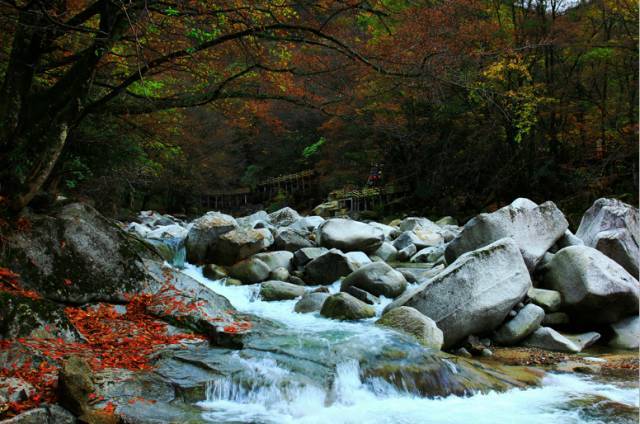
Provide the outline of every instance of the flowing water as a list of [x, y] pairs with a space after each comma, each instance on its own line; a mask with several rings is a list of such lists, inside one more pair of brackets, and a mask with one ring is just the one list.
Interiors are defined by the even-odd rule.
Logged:
[[[425, 356], [423, 348], [407, 339], [399, 338], [398, 334], [373, 326], [374, 319], [357, 322], [341, 322], [323, 318], [317, 314], [298, 314], [293, 311], [296, 301], [263, 302], [257, 295], [258, 286], [225, 286], [223, 282], [206, 279], [199, 268], [187, 263], [184, 272], [229, 299], [238, 310], [278, 323], [278, 327], [267, 335], [259, 336], [242, 351], [223, 351], [224, 361], [233, 371], [207, 383], [207, 400], [197, 404], [203, 410], [202, 418], [213, 423], [459, 423], [637, 423], [639, 396], [637, 381], [605, 379], [575, 374], [547, 373], [540, 386], [526, 389], [512, 389], [502, 392], [464, 390], [465, 396], [424, 397], [419, 384], [412, 383], [412, 375], [405, 374], [399, 379], [377, 373], [376, 365], [382, 359], [391, 361], [393, 349], [400, 350], [416, 363], [429, 361], [430, 372], [440, 366], [435, 384], [456, 388], [454, 379], [468, 372], [470, 368], [440, 357]], [[384, 300], [377, 308], [379, 314], [389, 300]], [[434, 382], [432, 378], [426, 384], [433, 392]], [[334, 293], [339, 287], [335, 285], [329, 288]]]

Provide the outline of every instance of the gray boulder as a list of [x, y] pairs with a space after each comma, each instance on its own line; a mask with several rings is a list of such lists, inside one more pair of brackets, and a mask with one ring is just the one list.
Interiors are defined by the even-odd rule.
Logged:
[[395, 239], [400, 233], [400, 232], [397, 227], [392, 226], [376, 222], [369, 222], [368, 225], [375, 227], [383, 231], [384, 236], [387, 241]]
[[593, 205], [584, 214], [577, 232], [576, 236], [583, 240], [585, 245], [596, 248], [620, 264], [634, 277], [638, 279], [638, 261], [640, 257], [640, 235], [639, 212], [637, 208], [615, 199], [602, 198], [595, 201]]
[[414, 290], [407, 292], [387, 306], [387, 310], [402, 306], [411, 306], [435, 321], [444, 334], [444, 349], [451, 347], [471, 334], [480, 334], [492, 330], [502, 323], [511, 309], [523, 299], [531, 285], [531, 280], [525, 264], [518, 248], [512, 239], [505, 238], [477, 250], [464, 254], [448, 267]]
[[419, 230], [435, 232], [437, 233], [440, 229], [439, 225], [426, 218], [422, 217], [407, 217], [400, 222], [399, 227], [400, 231], [404, 232], [407, 231], [414, 231]]
[[546, 202], [538, 206], [529, 201], [518, 199], [513, 203], [492, 213], [483, 213], [472, 219], [465, 225], [462, 231], [447, 247], [445, 253], [446, 261], [450, 263], [462, 254], [486, 245], [502, 238], [509, 237], [513, 239], [521, 251], [522, 255], [529, 270], [533, 271], [544, 254], [564, 233], [568, 227], [568, 223], [562, 213], [553, 202]]
[[327, 248], [321, 247], [309, 247], [307, 248], [302, 248], [294, 252], [293, 263], [296, 267], [301, 267], [305, 265], [309, 262], [318, 257], [323, 255], [329, 251]]
[[600, 335], [594, 332], [584, 334], [571, 337], [566, 336], [548, 327], [540, 327], [522, 342], [522, 346], [538, 348], [546, 350], [565, 352], [572, 353], [577, 353], [599, 339]]
[[269, 216], [265, 211], [261, 210], [250, 215], [238, 218], [236, 220], [239, 226], [252, 229], [257, 227], [266, 228], [271, 224]]
[[317, 284], [323, 285], [332, 284], [341, 277], [348, 275], [357, 269], [356, 265], [341, 251], [337, 249], [332, 249], [314, 259], [305, 265], [303, 273], [303, 280], [308, 284], [314, 285]]
[[496, 330], [493, 339], [496, 343], [503, 345], [513, 345], [525, 338], [538, 329], [545, 315], [544, 310], [538, 306], [533, 304], [529, 304], [517, 312], [516, 316]]
[[554, 312], [550, 313], [546, 313], [541, 325], [548, 326], [560, 326], [569, 324], [570, 319], [567, 313], [561, 312]]
[[291, 224], [289, 228], [293, 229], [302, 233], [310, 233], [316, 230], [318, 226], [325, 222], [325, 219], [320, 216], [308, 216], [300, 219]]
[[266, 281], [261, 284], [260, 293], [260, 297], [264, 300], [269, 301], [288, 300], [303, 296], [305, 292], [304, 287], [282, 281], [277, 281], [273, 280], [271, 281]]
[[571, 246], [584, 245], [584, 242], [579, 238], [573, 234], [570, 230], [566, 230], [564, 234], [557, 240], [555, 247], [559, 250], [563, 248]]
[[444, 239], [439, 236], [430, 236], [429, 233], [422, 232], [418, 233], [419, 229], [414, 231], [407, 231], [403, 232], [394, 240], [393, 245], [397, 250], [401, 250], [413, 244], [418, 250], [443, 243]]
[[233, 278], [249, 284], [265, 281], [269, 276], [271, 270], [269, 266], [258, 258], [253, 257], [234, 264], [229, 270], [229, 275]]
[[330, 295], [329, 293], [321, 292], [309, 292], [304, 295], [294, 306], [294, 311], [298, 313], [309, 313], [313, 312], [320, 311], [325, 301]]
[[561, 295], [558, 291], [535, 288], [530, 288], [527, 295], [531, 300], [531, 302], [543, 308], [545, 312], [554, 312], [558, 311], [561, 305]]
[[316, 238], [319, 245], [330, 248], [336, 248], [346, 252], [349, 251], [362, 251], [367, 253], [371, 253], [377, 250], [381, 245], [384, 240], [384, 234], [382, 230], [373, 226], [356, 221], [339, 218], [334, 218], [328, 220], [317, 228]]
[[391, 262], [396, 260], [398, 251], [391, 243], [387, 242], [383, 242], [382, 244], [372, 255], [378, 257], [386, 262]]
[[376, 296], [384, 296], [388, 298], [394, 298], [405, 292], [408, 283], [402, 274], [383, 262], [374, 262], [363, 267], [347, 276], [342, 282], [341, 287], [341, 291], [345, 291], [348, 287], [353, 286], [366, 291]]
[[398, 251], [397, 257], [397, 261], [401, 262], [405, 262], [409, 261], [412, 256], [416, 254], [417, 250], [417, 248], [415, 244], [409, 244], [409, 245]]
[[230, 231], [220, 236], [212, 249], [211, 254], [212, 262], [223, 265], [232, 265], [237, 262], [263, 250], [269, 246], [270, 242], [261, 231], [252, 229], [238, 228]]
[[187, 253], [187, 260], [191, 263], [199, 264], [204, 263], [215, 263], [215, 259], [214, 249], [220, 236], [238, 227], [236, 220], [232, 216], [217, 212], [209, 212], [194, 221], [185, 241], [185, 245]]
[[341, 292], [330, 296], [325, 300], [321, 309], [320, 314], [325, 317], [328, 318], [344, 320], [356, 320], [370, 318], [375, 316], [375, 309], [371, 306], [346, 293]]
[[434, 263], [438, 262], [443, 258], [446, 245], [441, 244], [440, 245], [427, 247], [419, 251], [411, 257], [410, 262], [417, 263]]
[[609, 346], [620, 349], [638, 350], [640, 346], [640, 316], [632, 316], [611, 325], [612, 330], [614, 334], [613, 338], [609, 342]]
[[372, 305], [380, 303], [380, 299], [370, 293], [355, 286], [349, 286], [343, 291], [349, 294], [358, 299], [368, 304]]
[[288, 226], [301, 219], [301, 217], [298, 212], [293, 209], [289, 207], [285, 207], [269, 214], [269, 219], [272, 224], [276, 226]]
[[443, 333], [437, 326], [435, 322], [415, 309], [410, 307], [403, 306], [394, 309], [384, 314], [376, 323], [376, 325], [392, 328], [399, 331], [413, 336], [422, 344], [427, 347], [437, 350], [441, 349], [443, 342]]
[[453, 226], [457, 226], [458, 224], [458, 220], [453, 217], [449, 216], [445, 216], [434, 223], [440, 226], [446, 226], [448, 225]]
[[257, 253], [253, 257], [258, 259], [268, 265], [271, 271], [273, 271], [278, 268], [285, 268], [288, 270], [292, 270], [292, 265], [293, 253], [286, 251], [273, 251], [269, 252]]
[[293, 229], [285, 227], [278, 229], [275, 238], [275, 245], [277, 249], [290, 251], [294, 252], [299, 249], [314, 246], [313, 242], [307, 238], [305, 234]]
[[357, 268], [359, 268], [368, 264], [372, 263], [372, 261], [364, 252], [356, 251], [352, 251], [350, 252], [346, 252], [345, 254]]
[[584, 322], [595, 323], [612, 323], [630, 315], [637, 315], [639, 306], [640, 286], [637, 280], [618, 264], [597, 250], [586, 246], [572, 246], [563, 249], [556, 253], [550, 262], [544, 275], [544, 282], [545, 286], [561, 293], [564, 306]]
[[[285, 281], [289, 281], [290, 276], [290, 274], [287, 268], [283, 267], [278, 267], [270, 271], [269, 278], [272, 280]], [[295, 281], [290, 281], [291, 282], [295, 284]]]

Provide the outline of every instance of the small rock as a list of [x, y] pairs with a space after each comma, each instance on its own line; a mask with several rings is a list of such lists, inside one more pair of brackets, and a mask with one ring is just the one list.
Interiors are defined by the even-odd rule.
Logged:
[[261, 298], [267, 301], [288, 300], [296, 298], [304, 295], [305, 291], [304, 287], [282, 281], [266, 281], [261, 284], [260, 293]]
[[614, 336], [609, 342], [609, 346], [621, 349], [638, 350], [640, 342], [640, 317], [636, 316], [631, 316], [611, 325], [614, 335]]
[[413, 244], [409, 244], [409, 245], [400, 250], [398, 250], [397, 257], [397, 261], [402, 262], [406, 262], [410, 260], [411, 257], [415, 255], [417, 251], [417, 247]]
[[277, 268], [276, 268], [270, 272], [269, 277], [272, 280], [283, 281], [287, 281], [290, 279], [290, 275], [288, 269], [283, 267], [279, 267]]
[[307, 293], [296, 303], [294, 307], [294, 311], [298, 313], [308, 313], [313, 312], [320, 311], [325, 301], [330, 295], [328, 292], [321, 292], [315, 291], [313, 292]]
[[384, 296], [388, 298], [395, 298], [404, 292], [407, 286], [407, 282], [402, 274], [383, 262], [376, 262], [364, 266], [346, 277], [342, 282], [340, 290], [345, 291], [349, 286], [354, 286], [366, 291], [376, 296]]
[[270, 271], [270, 267], [258, 258], [253, 257], [237, 263], [230, 268], [229, 273], [230, 276], [248, 284], [257, 283], [265, 280], [269, 277]]
[[547, 326], [557, 326], [569, 324], [570, 320], [569, 315], [563, 312], [555, 312], [546, 314], [542, 322], [542, 325]]
[[371, 294], [366, 291], [354, 286], [349, 286], [343, 291], [366, 303], [371, 305], [376, 304], [380, 302], [379, 298]]
[[534, 304], [528, 304], [518, 312], [515, 317], [500, 327], [495, 333], [493, 338], [495, 342], [504, 345], [514, 345], [535, 331], [540, 325], [545, 315], [544, 310], [540, 307]]
[[466, 357], [467, 358], [471, 358], [472, 356], [470, 352], [466, 349], [463, 347], [456, 349], [453, 353], [458, 356]]
[[485, 357], [489, 357], [493, 356], [493, 352], [489, 349], [487, 348], [482, 349], [480, 356]]
[[337, 249], [332, 249], [327, 252], [307, 263], [304, 269], [304, 281], [313, 285], [318, 284], [323, 285], [332, 284], [340, 278], [354, 272], [357, 268], [353, 263], [344, 253]]
[[344, 320], [356, 320], [374, 317], [375, 315], [375, 309], [371, 306], [346, 293], [342, 292], [328, 297], [325, 301], [320, 312], [322, 316], [329, 318]]
[[561, 294], [558, 292], [553, 290], [539, 289], [533, 287], [529, 289], [527, 294], [533, 303], [543, 308], [547, 312], [554, 312], [558, 311], [561, 305]]
[[227, 270], [223, 267], [218, 265], [212, 264], [208, 264], [203, 267], [202, 273], [203, 271], [203, 276], [209, 279], [214, 280], [219, 280], [224, 278], [228, 276]]

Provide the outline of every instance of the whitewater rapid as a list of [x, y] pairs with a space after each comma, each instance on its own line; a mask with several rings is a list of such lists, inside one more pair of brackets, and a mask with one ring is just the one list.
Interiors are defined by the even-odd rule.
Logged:
[[[202, 419], [215, 423], [304, 423], [355, 424], [392, 423], [403, 424], [426, 423], [472, 423], [476, 424], [515, 423], [551, 423], [555, 424], [592, 423], [632, 423], [637, 421], [640, 398], [637, 382], [609, 380], [577, 374], [547, 374], [538, 388], [516, 389], [501, 393], [494, 392], [466, 397], [451, 396], [433, 399], [423, 398], [400, 390], [382, 380], [362, 381], [358, 361], [346, 360], [337, 364], [334, 383], [330, 393], [320, 383], [287, 384], [292, 373], [272, 359], [255, 360], [238, 358], [246, 368], [248, 375], [263, 383], [254, 385], [240, 384], [225, 377], [209, 382], [207, 389], [207, 400], [197, 403], [203, 410]], [[268, 302], [262, 301], [258, 295], [259, 285], [225, 286], [221, 280], [213, 281], [204, 277], [200, 268], [188, 264], [182, 271], [228, 299], [237, 310], [280, 322], [294, 333], [308, 335], [333, 348], [342, 344], [361, 344], [375, 350], [389, 333], [385, 330], [373, 325], [375, 318], [358, 322], [345, 322], [326, 319], [317, 314], [302, 314], [294, 312], [295, 300]], [[376, 306], [379, 315], [390, 299], [382, 299], [382, 303]], [[339, 290], [338, 283], [328, 287], [332, 293]]]

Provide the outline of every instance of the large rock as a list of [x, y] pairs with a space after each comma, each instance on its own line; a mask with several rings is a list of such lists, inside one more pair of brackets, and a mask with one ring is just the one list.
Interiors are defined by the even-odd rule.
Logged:
[[639, 212], [637, 208], [615, 199], [602, 198], [595, 201], [593, 205], [586, 211], [582, 219], [576, 235], [588, 246], [596, 248], [623, 266], [629, 273], [638, 279], [638, 263], [640, 256], [640, 223]]
[[386, 262], [391, 262], [396, 260], [397, 255], [398, 251], [391, 243], [387, 242], [383, 242], [381, 246], [371, 255], [376, 256]]
[[553, 202], [546, 202], [538, 206], [525, 199], [518, 199], [510, 205], [504, 207], [492, 213], [483, 213], [469, 221], [464, 227], [462, 231], [447, 247], [445, 253], [446, 261], [450, 263], [462, 254], [486, 245], [503, 238], [508, 237], [513, 239], [521, 251], [526, 264], [529, 270], [534, 270], [537, 264], [544, 254], [564, 233], [568, 227], [568, 223], [562, 213]]
[[547, 312], [555, 312], [559, 310], [561, 305], [561, 295], [558, 291], [535, 288], [530, 288], [527, 294], [533, 303], [541, 307]]
[[285, 227], [278, 229], [275, 238], [275, 245], [277, 249], [290, 251], [294, 252], [302, 248], [311, 247], [315, 244], [307, 238], [305, 234], [293, 229]]
[[285, 268], [288, 270], [292, 270], [292, 265], [293, 253], [286, 251], [273, 251], [267, 252], [259, 253], [253, 256], [268, 265], [271, 271], [273, 271], [278, 268]]
[[427, 347], [438, 350], [442, 347], [443, 341], [443, 333], [437, 326], [435, 322], [415, 309], [410, 307], [403, 306], [391, 310], [383, 315], [375, 324], [395, 329], [413, 336], [422, 344]]
[[298, 212], [293, 209], [289, 207], [285, 207], [269, 214], [269, 219], [272, 224], [276, 226], [281, 226], [283, 227], [288, 226], [302, 218], [298, 213]]
[[282, 281], [266, 281], [261, 284], [260, 295], [263, 300], [269, 301], [288, 300], [303, 296], [305, 292], [304, 287]]
[[317, 240], [319, 245], [330, 248], [336, 248], [345, 251], [362, 251], [367, 253], [371, 253], [378, 249], [384, 240], [384, 234], [382, 230], [373, 226], [356, 221], [338, 218], [328, 220], [317, 228]]
[[5, 232], [0, 253], [0, 263], [20, 275], [24, 287], [37, 291], [46, 298], [65, 303], [84, 303], [100, 301], [121, 303], [127, 301], [127, 293], [136, 292], [144, 289], [145, 272], [142, 263], [143, 259], [162, 259], [155, 248], [131, 234], [126, 232], [89, 206], [77, 202], [55, 210], [49, 215], [32, 215], [28, 217], [31, 227], [28, 231]]
[[512, 239], [505, 238], [477, 250], [464, 254], [448, 267], [413, 291], [409, 291], [387, 306], [387, 311], [399, 306], [411, 306], [435, 321], [444, 334], [444, 348], [449, 348], [471, 334], [480, 334], [492, 330], [501, 324], [513, 306], [522, 300], [531, 286], [531, 280], [525, 264], [518, 248]]
[[325, 285], [334, 283], [338, 279], [351, 273], [357, 269], [356, 265], [341, 251], [337, 249], [332, 249], [327, 252], [319, 256], [305, 265], [303, 279], [308, 284], [318, 284]]
[[328, 297], [324, 302], [320, 312], [322, 316], [333, 319], [348, 320], [356, 320], [368, 318], [375, 316], [375, 309], [371, 306], [346, 293], [341, 292]]
[[308, 216], [300, 219], [291, 224], [289, 227], [290, 228], [305, 234], [310, 233], [316, 230], [318, 226], [325, 222], [325, 219], [320, 216]]
[[304, 295], [294, 306], [294, 311], [298, 313], [308, 313], [313, 312], [320, 311], [325, 301], [331, 294], [324, 292], [309, 292]]
[[544, 310], [540, 307], [534, 304], [529, 304], [517, 312], [515, 317], [500, 327], [495, 333], [493, 339], [497, 343], [503, 345], [514, 345], [525, 338], [538, 329], [545, 315]]
[[384, 296], [388, 298], [395, 298], [404, 292], [407, 286], [407, 282], [402, 274], [383, 262], [375, 262], [364, 266], [346, 277], [342, 282], [341, 287], [341, 291], [345, 291], [349, 286], [354, 286], [370, 293], [376, 296]]
[[523, 346], [532, 347], [548, 350], [572, 353], [577, 353], [592, 344], [601, 337], [598, 333], [592, 332], [574, 336], [566, 336], [548, 327], [540, 327], [521, 343]]
[[245, 283], [250, 283], [248, 284], [257, 283], [266, 280], [269, 276], [271, 270], [269, 266], [258, 258], [253, 257], [237, 263], [229, 269], [229, 275], [233, 278], [237, 279]]
[[294, 265], [298, 267], [302, 267], [311, 261], [323, 255], [329, 251], [329, 250], [323, 247], [310, 247], [308, 248], [302, 248], [294, 252], [294, 256], [293, 261]]
[[623, 349], [637, 350], [640, 346], [640, 316], [632, 316], [611, 325], [612, 330], [614, 334], [613, 338], [609, 342], [609, 346], [616, 348]]
[[411, 257], [410, 262], [417, 263], [435, 263], [439, 262], [443, 258], [445, 247], [442, 243], [441, 245], [433, 246], [428, 247], [421, 250]]
[[412, 245], [416, 246], [416, 250], [423, 249], [427, 247], [436, 245], [443, 242], [443, 238], [431, 237], [426, 237], [425, 235], [423, 239], [420, 235], [413, 231], [404, 231], [393, 241], [393, 245], [396, 249], [401, 250]]
[[640, 286], [637, 280], [618, 264], [597, 250], [586, 246], [572, 246], [563, 249], [556, 253], [546, 268], [544, 276], [544, 284], [549, 288], [561, 293], [563, 300], [563, 304], [584, 322], [597, 323], [612, 323], [630, 315], [637, 315], [639, 306]]
[[264, 228], [268, 227], [271, 223], [269, 216], [265, 211], [261, 210], [250, 215], [238, 218], [236, 220], [239, 226], [247, 228], [255, 228], [259, 227]]
[[145, 237], [151, 239], [163, 240], [175, 238], [180, 239], [184, 239], [187, 235], [189, 230], [181, 225], [175, 224], [170, 224], [172, 225], [162, 226], [148, 232]]
[[238, 227], [237, 221], [231, 216], [218, 212], [211, 211], [194, 221], [185, 241], [185, 245], [187, 252], [187, 260], [192, 263], [198, 264], [207, 263], [215, 263], [215, 254], [214, 249], [220, 236]]
[[400, 232], [397, 227], [392, 226], [376, 222], [369, 222], [368, 225], [378, 228], [383, 231], [384, 236], [387, 241], [395, 239], [400, 233]]
[[212, 249], [210, 257], [213, 263], [224, 265], [232, 265], [237, 262], [263, 250], [268, 247], [269, 241], [262, 232], [252, 229], [238, 228], [230, 231], [220, 236]]

